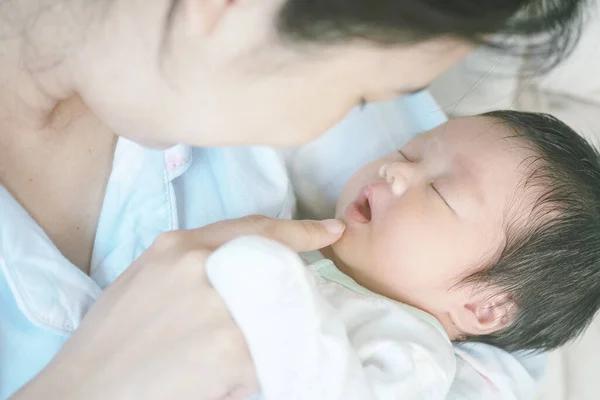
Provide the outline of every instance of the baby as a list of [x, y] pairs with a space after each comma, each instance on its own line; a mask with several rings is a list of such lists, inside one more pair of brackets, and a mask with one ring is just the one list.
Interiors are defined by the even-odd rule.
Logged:
[[[567, 125], [550, 116], [512, 111], [498, 111], [475, 117], [456, 120], [420, 135], [398, 151], [363, 167], [347, 183], [337, 203], [336, 216], [345, 220], [347, 227], [339, 242], [319, 253], [302, 254], [306, 269], [288, 249], [260, 238], [242, 238], [221, 248], [207, 261], [207, 275], [224, 299], [247, 340], [257, 371], [263, 397], [268, 400], [407, 399], [443, 399], [451, 384], [455, 367], [451, 341], [480, 341], [511, 351], [523, 350], [546, 351], [565, 344], [583, 331], [600, 306], [600, 155]], [[274, 324], [285, 324], [287, 335], [272, 335]], [[226, 265], [237, 265], [245, 263], [234, 271]]]

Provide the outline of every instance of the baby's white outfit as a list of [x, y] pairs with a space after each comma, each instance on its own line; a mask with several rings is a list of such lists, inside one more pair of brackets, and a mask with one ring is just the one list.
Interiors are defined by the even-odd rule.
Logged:
[[[420, 310], [373, 293], [358, 284], [317, 252], [302, 254], [303, 259], [284, 246], [261, 237], [244, 237], [229, 243], [211, 255], [206, 263], [208, 279], [224, 299], [247, 341], [256, 369], [262, 392], [254, 398], [269, 400], [349, 400], [444, 399], [454, 378], [456, 363], [451, 343], [440, 323], [432, 316]], [[283, 326], [287, 334], [281, 335]]]

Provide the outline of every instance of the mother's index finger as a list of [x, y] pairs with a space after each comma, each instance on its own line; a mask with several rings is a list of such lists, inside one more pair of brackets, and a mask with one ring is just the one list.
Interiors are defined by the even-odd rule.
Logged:
[[286, 245], [296, 252], [317, 250], [335, 243], [341, 236], [346, 227], [342, 221], [336, 220], [315, 221], [313, 220], [281, 220], [273, 220], [271, 229], [264, 233], [265, 236]]

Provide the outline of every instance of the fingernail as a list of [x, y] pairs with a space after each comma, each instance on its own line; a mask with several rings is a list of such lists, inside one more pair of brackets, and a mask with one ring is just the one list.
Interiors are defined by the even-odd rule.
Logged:
[[343, 232], [346, 228], [345, 224], [341, 221], [337, 219], [327, 219], [329, 220], [325, 220], [321, 221], [322, 226], [323, 225], [327, 232], [334, 234], [338, 234]]

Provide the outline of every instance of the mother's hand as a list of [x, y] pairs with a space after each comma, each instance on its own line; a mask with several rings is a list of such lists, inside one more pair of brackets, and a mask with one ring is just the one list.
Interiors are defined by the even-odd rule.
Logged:
[[252, 215], [247, 217], [222, 221], [194, 230], [187, 231], [192, 241], [201, 245], [202, 248], [213, 250], [238, 237], [249, 235], [260, 235], [277, 241], [289, 247], [296, 252], [310, 251], [320, 249], [333, 243], [339, 239], [345, 228], [344, 224], [338, 220], [315, 221], [311, 220], [290, 220], [274, 219], [259, 215]]
[[296, 251], [307, 251], [326, 246], [336, 241], [342, 233], [333, 221], [329, 223], [334, 232], [328, 233], [325, 225], [315, 221], [285, 221], [253, 216], [240, 219], [220, 222], [195, 230], [169, 232], [163, 235], [108, 288], [87, 314], [80, 326], [45, 370], [15, 395], [15, 399], [43, 398], [48, 399], [162, 399], [167, 398], [208, 400], [245, 398], [258, 390], [254, 369], [244, 338], [232, 319], [221, 297], [208, 283], [204, 270], [204, 263], [210, 252], [226, 242], [240, 236], [258, 234], [280, 241]]

